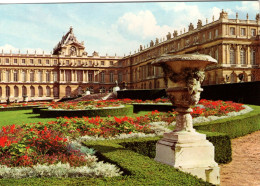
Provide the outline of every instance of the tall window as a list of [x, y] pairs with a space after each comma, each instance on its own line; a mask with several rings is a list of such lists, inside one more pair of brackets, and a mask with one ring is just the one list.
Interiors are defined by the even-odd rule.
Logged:
[[34, 82], [34, 71], [30, 71], [30, 82]]
[[235, 64], [235, 52], [234, 48], [230, 48], [230, 64]]
[[30, 64], [33, 64], [34, 63], [33, 59], [30, 59]]
[[35, 89], [32, 85], [30, 88], [30, 95], [31, 97], [35, 97]]
[[51, 96], [51, 89], [48, 85], [46, 88], [46, 96], [49, 97]]
[[[118, 83], [121, 83], [123, 79], [122, 74], [122, 72], [119, 72], [118, 75]], [[137, 73], [136, 74], [137, 76]]]
[[0, 97], [2, 97], [2, 87], [0, 87]]
[[48, 70], [46, 73], [46, 82], [50, 82], [50, 72]]
[[24, 85], [22, 88], [22, 96], [27, 96], [27, 89]]
[[246, 29], [245, 28], [241, 28], [241, 36], [245, 36], [246, 34]]
[[77, 80], [78, 82], [82, 82], [83, 80], [83, 72], [84, 71], [81, 70], [77, 71]]
[[209, 39], [212, 39], [212, 32], [209, 32]]
[[54, 65], [57, 65], [57, 60], [54, 60]]
[[93, 73], [91, 72], [89, 73], [88, 74], [88, 80], [89, 82], [93, 82]]
[[114, 74], [111, 70], [110, 75], [110, 82], [114, 82]]
[[230, 27], [230, 35], [235, 35], [235, 28], [234, 27]]
[[14, 82], [17, 82], [18, 80], [18, 71], [16, 70], [14, 70]]
[[113, 61], [110, 61], [110, 66], [113, 66]]
[[14, 89], [14, 97], [19, 97], [19, 91], [17, 86], [15, 86]]
[[54, 87], [53, 90], [54, 97], [59, 97], [59, 88], [58, 87]]
[[2, 80], [2, 71], [0, 69], [0, 83]]
[[216, 29], [215, 32], [215, 39], [218, 35], [218, 29]]
[[25, 59], [22, 59], [22, 64], [25, 64]]
[[6, 58], [6, 62], [5, 60], [6, 64], [9, 64], [9, 58]]
[[256, 29], [251, 29], [251, 36], [256, 36]]
[[65, 76], [66, 82], [70, 82], [71, 80], [71, 71], [70, 70], [66, 70], [65, 72]]
[[66, 90], [66, 95], [68, 98], [71, 94], [71, 87], [69, 86], [67, 86], [65, 92]]
[[250, 57], [250, 61], [252, 65], [255, 65], [256, 63], [256, 51], [255, 50], [251, 50]]
[[10, 82], [10, 71], [8, 70], [6, 70], [6, 82]]
[[218, 62], [218, 49], [216, 49], [215, 52], [215, 58]]
[[23, 70], [22, 73], [22, 81], [25, 82], [26, 82], [26, 70]]
[[43, 89], [40, 85], [38, 88], [38, 92], [40, 98], [41, 97], [43, 96]]
[[240, 62], [242, 65], [246, 64], [246, 53], [245, 49], [242, 48], [240, 51]]
[[6, 97], [10, 97], [10, 87], [8, 86], [6, 86]]
[[103, 82], [101, 83], [105, 82], [105, 72], [101, 72], [100, 77], [100, 82]]
[[17, 59], [14, 59], [14, 64], [17, 64], [18, 60], [17, 62]]
[[46, 63], [48, 66], [50, 63], [50, 62], [47, 58]]
[[42, 71], [38, 71], [38, 82], [42, 82]]
[[38, 59], [38, 64], [42, 64], [42, 63], [41, 59]]
[[55, 72], [54, 70], [53, 75], [54, 82], [57, 82], [58, 80], [58, 75], [56, 70]]

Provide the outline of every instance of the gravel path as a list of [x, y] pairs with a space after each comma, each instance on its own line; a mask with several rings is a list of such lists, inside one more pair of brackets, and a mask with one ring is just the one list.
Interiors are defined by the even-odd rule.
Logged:
[[232, 146], [232, 162], [228, 164], [219, 165], [221, 170], [220, 172], [221, 186], [260, 186], [260, 130], [251, 134], [231, 140]]

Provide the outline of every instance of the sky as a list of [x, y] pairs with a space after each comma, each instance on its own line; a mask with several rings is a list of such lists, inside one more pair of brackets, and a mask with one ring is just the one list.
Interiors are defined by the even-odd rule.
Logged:
[[102, 56], [106, 55], [113, 56], [122, 56], [137, 52], [140, 45], [148, 45], [151, 40], [165, 38], [169, 31], [172, 34], [175, 29], [180, 33], [188, 30], [188, 26], [191, 22], [196, 27], [199, 18], [205, 26], [206, 22], [208, 18], [208, 23], [212, 22], [212, 17], [217, 20], [222, 9], [228, 13], [230, 19], [235, 19], [237, 12], [239, 19], [246, 19], [247, 12], [250, 20], [255, 20], [256, 13], [259, 13], [259, 4], [260, 0], [252, 1], [215, 1], [193, 2], [182, 1], [168, 2], [115, 2], [107, 2], [105, 1], [97, 3], [78, 0], [77, 3], [69, 3], [68, 0], [64, 1], [56, 0], [54, 4], [52, 0], [44, 0], [36, 4], [25, 1], [19, 4], [14, 0], [5, 1], [0, 0], [0, 52], [4, 49], [4, 53], [9, 53], [11, 49], [13, 53], [17, 53], [19, 49], [21, 53], [26, 53], [27, 49], [31, 53], [35, 52], [40, 54], [44, 51], [45, 54], [49, 54], [61, 39], [69, 30], [71, 25], [79, 42], [84, 41], [85, 46], [85, 50], [90, 56], [95, 50]]

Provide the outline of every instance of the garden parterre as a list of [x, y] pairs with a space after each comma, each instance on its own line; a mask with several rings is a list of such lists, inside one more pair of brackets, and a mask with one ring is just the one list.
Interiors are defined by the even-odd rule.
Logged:
[[[0, 144], [1, 148], [0, 155], [1, 170], [9, 170], [17, 171], [24, 167], [31, 170], [31, 176], [53, 176], [55, 171], [52, 174], [47, 172], [39, 174], [39, 166], [50, 166], [67, 167], [67, 170], [80, 170], [75, 167], [88, 167], [87, 172], [90, 172], [89, 168], [98, 166], [102, 167], [93, 154], [93, 150], [84, 147], [76, 148], [71, 148], [74, 140], [84, 136], [92, 136], [98, 138], [108, 139], [113, 137], [127, 135], [128, 137], [150, 135], [150, 134], [159, 135], [168, 131], [167, 126], [174, 121], [177, 113], [174, 111], [166, 113], [154, 111], [146, 115], [133, 117], [112, 117], [102, 118], [98, 117], [92, 118], [85, 117], [81, 118], [70, 118], [66, 117], [57, 119], [57, 120], [44, 123], [26, 124], [19, 126], [14, 125], [3, 127], [0, 133]], [[233, 111], [237, 112], [244, 109], [243, 105], [231, 102], [215, 101], [201, 100], [198, 106], [193, 108], [192, 117], [204, 116], [207, 117], [211, 115], [221, 116]], [[110, 175], [119, 176], [120, 172], [118, 168], [114, 167], [110, 170]], [[87, 176], [87, 173], [72, 173], [68, 171], [61, 175], [66, 176], [82, 175]], [[121, 100], [112, 100], [113, 103], [122, 104]], [[123, 103], [128, 104], [133, 101], [127, 99]], [[4, 172], [0, 176], [4, 177]], [[24, 176], [15, 176], [19, 178]], [[108, 166], [106, 163], [104, 166]], [[27, 172], [25, 175], [28, 176]]]

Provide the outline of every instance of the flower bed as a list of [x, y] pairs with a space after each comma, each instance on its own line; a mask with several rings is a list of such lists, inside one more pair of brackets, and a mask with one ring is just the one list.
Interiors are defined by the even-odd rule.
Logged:
[[[41, 176], [89, 176], [94, 173], [89, 170], [97, 170], [104, 169], [103, 173], [94, 176], [108, 175], [115, 176], [121, 175], [119, 169], [110, 165], [104, 165], [97, 161], [92, 152], [93, 150], [80, 146], [77, 148], [73, 148], [72, 140], [83, 141], [91, 139], [119, 139], [133, 137], [137, 138], [140, 137], [157, 136], [170, 131], [167, 127], [174, 122], [177, 114], [175, 111], [166, 113], [154, 111], [146, 115], [135, 117], [110, 117], [103, 119], [99, 117], [91, 118], [86, 117], [80, 118], [72, 118], [64, 117], [47, 123], [27, 124], [20, 126], [11, 126], [3, 127], [0, 133], [0, 144], [1, 148], [0, 153], [0, 177], [12, 177]], [[230, 102], [201, 100], [197, 106], [193, 108], [192, 116], [195, 118], [199, 116], [209, 117], [213, 114], [217, 116], [224, 116], [232, 112], [240, 112], [244, 109], [243, 105]], [[101, 168], [107, 166], [107, 168]]]

